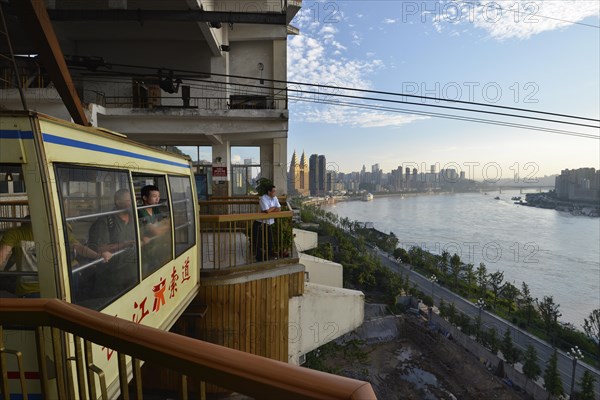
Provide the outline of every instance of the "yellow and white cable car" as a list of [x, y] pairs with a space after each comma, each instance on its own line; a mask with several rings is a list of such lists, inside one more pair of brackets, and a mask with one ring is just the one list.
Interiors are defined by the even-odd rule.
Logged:
[[[189, 159], [136, 143], [118, 134], [99, 129], [83, 127], [34, 112], [1, 112], [0, 121], [0, 297], [36, 297], [60, 299], [111, 315], [164, 330], [170, 328], [198, 292], [200, 259], [198, 246], [197, 201], [192, 170]], [[111, 349], [93, 345], [94, 364], [106, 374], [105, 379], [109, 386], [117, 380], [117, 361]], [[4, 347], [25, 348], [30, 343], [35, 350], [34, 331], [4, 326]], [[38, 377], [37, 359], [24, 353], [25, 379], [32, 379], [32, 390]], [[145, 205], [141, 192], [143, 187], [159, 192], [161, 200]], [[8, 364], [11, 393], [20, 393], [16, 374]], [[29, 393], [29, 398], [41, 398], [39, 393]]]

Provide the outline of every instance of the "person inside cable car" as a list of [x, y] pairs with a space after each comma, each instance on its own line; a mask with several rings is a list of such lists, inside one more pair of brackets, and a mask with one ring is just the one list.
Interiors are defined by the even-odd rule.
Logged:
[[138, 214], [142, 239], [142, 264], [145, 276], [152, 272], [158, 267], [171, 258], [170, 243], [170, 237], [166, 234], [170, 231], [171, 227], [166, 214], [161, 213], [160, 204], [161, 197], [159, 188], [154, 185], [147, 185], [141, 188], [141, 196], [143, 204], [138, 210]]
[[114, 256], [106, 263], [107, 271], [97, 271], [96, 278], [96, 287], [99, 292], [106, 292], [113, 293], [129, 287], [137, 278], [137, 254], [135, 244], [135, 234], [134, 219], [132, 213], [132, 203], [131, 194], [128, 189], [118, 189], [114, 196], [115, 207], [113, 212], [98, 218], [90, 227], [88, 247], [98, 253], [110, 252]]
[[0, 240], [0, 270], [5, 270], [11, 267], [9, 260], [13, 254], [16, 266], [16, 270], [20, 272], [31, 273], [35, 272], [35, 275], [17, 276], [14, 294], [19, 297], [28, 298], [40, 298], [40, 288], [37, 273], [38, 270], [37, 263], [36, 249], [31, 222], [27, 222], [17, 227], [12, 228], [6, 231]]

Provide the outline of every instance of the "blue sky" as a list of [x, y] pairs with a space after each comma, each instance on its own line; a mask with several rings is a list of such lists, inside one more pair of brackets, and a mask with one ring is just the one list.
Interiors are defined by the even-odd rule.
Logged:
[[[472, 3], [441, 1], [367, 1], [303, 2], [303, 8], [291, 24], [300, 28], [300, 35], [288, 37], [288, 79], [294, 81], [433, 96], [599, 118], [600, 30], [599, 1], [504, 1]], [[378, 162], [385, 172], [404, 163], [453, 165], [471, 165], [476, 179], [484, 178], [483, 171], [506, 178], [513, 178], [513, 171], [519, 170], [521, 177], [533, 174], [540, 176], [559, 173], [562, 168], [599, 167], [600, 141], [551, 133], [436, 118], [406, 113], [396, 113], [319, 104], [303, 101], [290, 101], [289, 159], [293, 151], [326, 154], [330, 169], [350, 172]], [[598, 129], [552, 124], [552, 128], [599, 135]], [[302, 95], [302, 99], [335, 100], [324, 91], [323, 95]], [[539, 122], [514, 119], [510, 122], [550, 126]], [[457, 114], [453, 111], [413, 108], [419, 110]], [[385, 104], [392, 107], [409, 108], [400, 104]], [[474, 117], [488, 118], [492, 116], [467, 114]]]

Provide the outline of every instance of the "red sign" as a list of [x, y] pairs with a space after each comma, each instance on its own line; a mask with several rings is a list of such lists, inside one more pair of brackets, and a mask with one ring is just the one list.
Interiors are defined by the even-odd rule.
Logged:
[[227, 177], [227, 167], [217, 167], [213, 166], [212, 169], [212, 176], [215, 177]]

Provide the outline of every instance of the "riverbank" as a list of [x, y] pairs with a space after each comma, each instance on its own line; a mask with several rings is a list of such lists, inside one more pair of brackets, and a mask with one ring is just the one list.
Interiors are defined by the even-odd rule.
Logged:
[[600, 217], [600, 203], [596, 203], [585, 201], [561, 200], [557, 198], [555, 194], [551, 192], [545, 193], [534, 193], [526, 194], [526, 201], [515, 202], [515, 204], [532, 207], [548, 209], [553, 209], [557, 211], [568, 212], [575, 216]]

